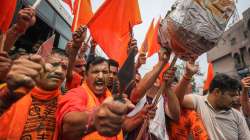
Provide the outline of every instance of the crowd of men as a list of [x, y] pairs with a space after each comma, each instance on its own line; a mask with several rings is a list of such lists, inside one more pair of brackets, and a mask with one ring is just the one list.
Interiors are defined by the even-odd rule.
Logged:
[[[141, 53], [136, 61], [133, 79], [130, 83], [126, 83], [126, 91], [119, 90], [120, 85], [118, 74], [121, 66], [114, 60], [110, 59], [108, 60], [95, 54], [96, 42], [92, 40], [89, 47], [85, 41], [87, 34], [87, 28], [82, 26], [72, 33], [72, 39], [67, 44], [65, 50], [53, 49], [49, 56], [45, 58], [35, 54], [30, 54], [23, 52], [16, 52], [10, 55], [10, 50], [14, 45], [15, 41], [26, 32], [28, 28], [35, 24], [36, 18], [34, 9], [30, 8], [25, 8], [19, 11], [16, 23], [11, 26], [3, 39], [4, 34], [1, 32], [1, 40], [0, 44], [4, 44], [0, 54], [0, 140], [19, 140], [41, 139], [80, 140], [78, 139], [91, 140], [171, 140], [250, 140], [250, 103], [248, 94], [250, 89], [250, 76], [244, 78], [240, 81], [222, 73], [216, 74], [211, 82], [207, 95], [202, 95], [192, 94], [192, 87], [191, 82], [192, 78], [198, 71], [198, 67], [195, 63], [195, 59], [189, 61], [186, 65], [185, 71], [181, 79], [177, 79], [175, 75], [176, 67], [171, 67], [160, 77], [161, 73], [166, 64], [170, 63], [171, 51], [161, 48], [158, 53], [159, 60], [152, 70], [147, 73], [142, 78], [138, 70], [145, 61], [145, 55]], [[132, 52], [131, 49], [137, 51], [137, 44], [135, 39], [131, 39], [128, 45], [128, 53]], [[85, 52], [89, 48], [90, 50], [88, 54]]]

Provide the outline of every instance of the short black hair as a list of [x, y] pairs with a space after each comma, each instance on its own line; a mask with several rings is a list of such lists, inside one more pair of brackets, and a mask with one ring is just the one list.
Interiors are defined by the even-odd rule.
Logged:
[[211, 82], [209, 89], [209, 91], [210, 93], [214, 91], [216, 88], [220, 90], [223, 93], [227, 91], [232, 92], [239, 91], [241, 87], [241, 85], [239, 81], [238, 80], [231, 77], [226, 74], [220, 73], [218, 73], [218, 75], [217, 73]]
[[96, 57], [92, 57], [94, 58], [88, 60], [86, 67], [86, 73], [87, 73], [90, 67], [90, 65], [95, 65], [100, 64], [104, 62], [107, 62], [108, 64], [108, 60], [103, 57], [97, 56]]
[[55, 54], [56, 53], [62, 56], [67, 56], [68, 58], [68, 56], [65, 51], [66, 50], [64, 50], [57, 48], [52, 48], [52, 50], [51, 54]]
[[113, 59], [109, 59], [108, 61], [109, 67], [112, 66], [119, 68], [117, 67], [119, 67], [119, 63], [115, 60]]

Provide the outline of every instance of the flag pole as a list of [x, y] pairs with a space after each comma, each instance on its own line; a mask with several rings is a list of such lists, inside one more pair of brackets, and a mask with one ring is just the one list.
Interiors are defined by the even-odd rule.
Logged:
[[133, 28], [130, 22], [129, 21], [129, 25], [130, 37], [133, 38], [134, 38]]
[[[157, 107], [158, 102], [160, 97], [164, 91], [165, 88], [168, 81], [165, 81], [160, 87], [160, 89], [158, 90], [154, 100], [153, 101], [152, 105], [155, 107], [156, 105]], [[136, 140], [141, 140], [143, 135], [147, 129], [147, 128], [149, 124], [149, 118], [146, 118], [144, 121], [142, 126], [136, 138]], [[175, 64], [177, 60], [177, 57], [176, 54], [171, 62], [170, 66], [169, 67], [164, 73], [168, 72], [172, 67], [174, 67]]]
[[4, 50], [4, 46], [6, 39], [6, 34], [4, 33], [3, 32], [0, 36], [0, 52], [3, 52]]
[[86, 43], [87, 44], [90, 42], [91, 36], [90, 34], [89, 36]]
[[36, 0], [36, 1], [32, 6], [33, 9], [36, 9], [41, 2], [43, 0]]

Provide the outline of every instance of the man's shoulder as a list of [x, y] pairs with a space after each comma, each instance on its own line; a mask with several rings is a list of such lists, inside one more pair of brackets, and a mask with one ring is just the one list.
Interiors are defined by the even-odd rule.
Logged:
[[236, 120], [244, 119], [244, 118], [243, 114], [239, 111], [233, 108], [231, 108], [231, 111], [233, 115]]
[[81, 86], [79, 86], [79, 87], [71, 89], [66, 93], [66, 95], [71, 94], [79, 93], [80, 94], [84, 92], [86, 92], [84, 88]]
[[86, 90], [81, 86], [78, 87], [70, 90], [64, 95], [63, 96], [62, 98], [79, 98], [80, 99], [84, 97], [87, 97], [86, 92]]
[[202, 101], [206, 99], [206, 98], [207, 97], [196, 94], [189, 94], [184, 96], [189, 97], [193, 99], [193, 100], [197, 100]]

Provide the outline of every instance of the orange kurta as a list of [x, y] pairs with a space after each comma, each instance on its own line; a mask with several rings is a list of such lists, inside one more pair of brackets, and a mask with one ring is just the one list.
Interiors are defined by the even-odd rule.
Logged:
[[[107, 90], [101, 98], [97, 98], [94, 93], [90, 90], [86, 83], [83, 83], [83, 85], [68, 92], [59, 102], [58, 110], [57, 111], [57, 129], [60, 131], [62, 127], [62, 122], [63, 118], [67, 113], [76, 111], [80, 112], [88, 110], [92, 110], [93, 108], [98, 107], [101, 103], [106, 98], [111, 96], [111, 93]], [[96, 131], [95, 131], [83, 137], [82, 140], [123, 140], [123, 136], [121, 131], [117, 136], [113, 137], [106, 137], [102, 136]], [[61, 139], [63, 139], [63, 136], [61, 136]]]
[[170, 131], [169, 136], [170, 136], [170, 140], [188, 140], [190, 135], [192, 138], [193, 136], [193, 140], [209, 140], [207, 132], [198, 114], [194, 111], [186, 109], [182, 109], [180, 118], [178, 122], [170, 122], [170, 126], [169, 127]]
[[[32, 116], [31, 112], [33, 104], [33, 99], [31, 98], [34, 98], [41, 101], [48, 101], [56, 98], [60, 94], [60, 90], [50, 91], [47, 92], [35, 87], [30, 92], [15, 103], [10, 107], [10, 109], [5, 112], [0, 118], [0, 139], [9, 140], [16, 140], [21, 138], [24, 134], [24, 130], [29, 127], [27, 123], [28, 118]], [[38, 135], [37, 136], [36, 131], [32, 131], [31, 137], [32, 139], [36, 139]], [[34, 122], [37, 123], [41, 123], [39, 122]], [[51, 127], [55, 127], [55, 125]], [[48, 118], [43, 118], [46, 119]]]

